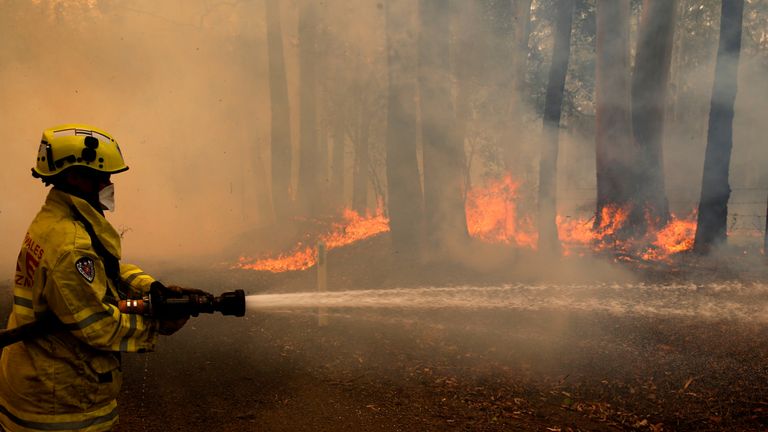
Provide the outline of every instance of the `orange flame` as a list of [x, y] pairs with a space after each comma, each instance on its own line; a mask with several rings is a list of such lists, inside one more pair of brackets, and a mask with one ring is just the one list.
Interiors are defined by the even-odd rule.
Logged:
[[[601, 210], [600, 225], [595, 227], [593, 218], [572, 218], [558, 215], [556, 221], [564, 255], [609, 250], [622, 252], [620, 259], [638, 258], [651, 261], [668, 260], [672, 255], [692, 249], [696, 225], [695, 211], [689, 218], [679, 219], [673, 214], [669, 223], [657, 230], [651, 222], [649, 231], [643, 239], [621, 239], [617, 234], [628, 222], [629, 210], [618, 206], [606, 206]], [[468, 190], [465, 209], [468, 231], [472, 237], [485, 242], [506, 244], [533, 249], [537, 247], [538, 233], [530, 215], [522, 215], [519, 208], [520, 197], [518, 191], [521, 184], [508, 175], [483, 187]], [[318, 237], [315, 243], [324, 242], [328, 250], [335, 249], [389, 231], [389, 222], [381, 206], [374, 215], [362, 216], [350, 209], [344, 210], [342, 222], [332, 224], [328, 232]], [[278, 272], [307, 269], [315, 265], [317, 258], [317, 248], [299, 243], [291, 252], [274, 257], [257, 259], [241, 257], [235, 267], [245, 269]]]
[[476, 188], [468, 191], [465, 209], [468, 229], [471, 236], [490, 243], [497, 243], [512, 244], [524, 247], [536, 248], [538, 236], [530, 219], [520, 217], [517, 210], [518, 190], [520, 184], [514, 181], [511, 176], [507, 175], [499, 181], [493, 182], [485, 188]]
[[[626, 225], [629, 215], [629, 209], [609, 204], [601, 210], [600, 225], [595, 228], [593, 218], [572, 218], [558, 215], [556, 219], [560, 241], [565, 255], [571, 255], [576, 252], [612, 250], [618, 251], [647, 260], [665, 260], [677, 253], [692, 249], [696, 226], [695, 214], [685, 219], [679, 219], [673, 214], [669, 223], [660, 229], [651, 228], [645, 238], [630, 240], [617, 238], [618, 232]], [[501, 179], [490, 183], [482, 188], [476, 188], [468, 192], [466, 210], [468, 229], [471, 236], [480, 240], [488, 242], [510, 244], [535, 249], [538, 235], [530, 216], [521, 216], [518, 211], [517, 203], [519, 199], [517, 192], [519, 184], [508, 175]]]
[[[319, 237], [318, 243], [324, 243], [329, 251], [390, 230], [388, 218], [383, 214], [383, 210], [380, 206], [375, 215], [363, 217], [353, 210], [345, 209], [342, 222], [333, 224], [329, 232]], [[304, 246], [300, 243], [292, 252], [280, 255], [274, 258], [257, 259], [241, 257], [235, 267], [249, 270], [268, 271], [274, 273], [307, 269], [315, 265], [317, 260], [317, 247]]]
[[643, 259], [650, 260], [663, 260], [668, 258], [674, 254], [686, 251], [691, 250], [693, 246], [697, 223], [696, 220], [696, 211], [686, 219], [678, 219], [673, 215], [669, 223], [660, 230], [655, 233], [655, 238], [652, 243], [653, 246], [641, 255]]

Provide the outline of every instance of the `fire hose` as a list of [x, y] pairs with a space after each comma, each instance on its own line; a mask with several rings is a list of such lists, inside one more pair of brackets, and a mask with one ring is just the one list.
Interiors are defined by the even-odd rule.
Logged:
[[[196, 317], [201, 313], [212, 314], [219, 311], [222, 315], [241, 317], [245, 315], [245, 295], [243, 290], [237, 290], [223, 293], [219, 296], [198, 290], [183, 290], [179, 294], [162, 289], [160, 290], [151, 290], [149, 294], [139, 299], [119, 300], [117, 306], [121, 313], [142, 315], [158, 319], [177, 319], [192, 316]], [[0, 331], [0, 349], [17, 342], [42, 336], [61, 328], [62, 324], [54, 316], [46, 316], [29, 323], [10, 329]]]

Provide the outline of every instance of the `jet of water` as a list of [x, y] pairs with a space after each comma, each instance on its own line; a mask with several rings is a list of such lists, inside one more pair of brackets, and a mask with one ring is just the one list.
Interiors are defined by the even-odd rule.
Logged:
[[564, 310], [590, 312], [605, 312], [615, 314], [688, 316], [709, 319], [732, 319], [768, 322], [768, 285], [747, 285], [739, 283], [706, 285], [684, 284], [662, 285], [631, 284], [573, 285], [508, 285], [493, 287], [475, 287], [469, 286], [449, 287], [400, 288], [376, 290], [355, 290], [332, 292], [307, 292], [251, 295], [246, 297], [247, 307], [252, 310], [295, 311], [310, 308], [368, 308], [391, 309], [459, 309]]

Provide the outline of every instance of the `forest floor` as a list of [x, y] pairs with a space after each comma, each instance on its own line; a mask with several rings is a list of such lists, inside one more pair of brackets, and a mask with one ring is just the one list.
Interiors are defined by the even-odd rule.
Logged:
[[[392, 260], [386, 235], [330, 252], [328, 286], [331, 291], [456, 286], [493, 287], [511, 284], [543, 290], [573, 286], [583, 305], [633, 304], [638, 307], [583, 307], [570, 309], [567, 302], [550, 307], [409, 309], [343, 308], [327, 310], [328, 325], [319, 326], [316, 310], [250, 311], [242, 318], [208, 315], [194, 318], [176, 335], [162, 338], [155, 353], [123, 355], [125, 379], [120, 399], [120, 431], [589, 431], [632, 430], [655, 431], [755, 431], [768, 429], [768, 295], [765, 262], [759, 257], [723, 257], [703, 262], [685, 258], [668, 264], [622, 263], [574, 257], [557, 263], [541, 263], [520, 254], [495, 261], [478, 257], [468, 265], [402, 263]], [[315, 291], [316, 270], [276, 274], [224, 268], [191, 266], [163, 267], [162, 280], [218, 293], [243, 288], [248, 295]], [[522, 287], [521, 295], [539, 295]], [[671, 298], [675, 307], [662, 307]]]

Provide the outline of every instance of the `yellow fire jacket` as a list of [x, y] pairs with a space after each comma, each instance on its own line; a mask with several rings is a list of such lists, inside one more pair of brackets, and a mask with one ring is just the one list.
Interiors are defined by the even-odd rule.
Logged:
[[120, 264], [120, 237], [107, 220], [86, 201], [53, 188], [26, 234], [17, 262], [13, 290], [13, 308], [7, 328], [12, 328], [44, 317], [55, 318], [48, 335], [5, 347], [0, 358], [0, 425], [10, 431], [104, 431], [112, 429], [117, 423], [117, 397], [122, 381], [119, 352], [147, 352], [154, 349], [157, 339], [157, 321], [137, 315], [122, 314], [115, 305], [118, 298], [140, 297], [154, 280], [135, 266]]

